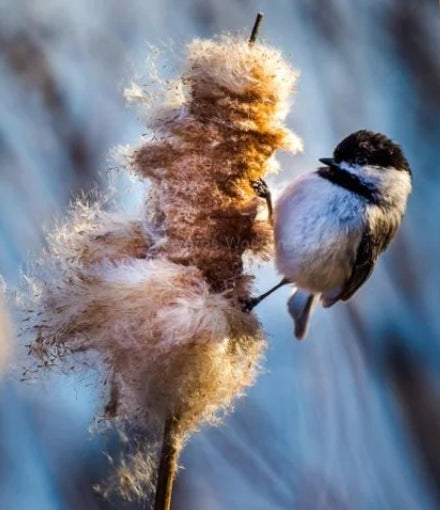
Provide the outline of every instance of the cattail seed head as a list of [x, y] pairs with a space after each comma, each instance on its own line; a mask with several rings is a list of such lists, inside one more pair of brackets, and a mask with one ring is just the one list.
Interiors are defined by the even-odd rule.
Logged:
[[[302, 143], [283, 124], [297, 75], [273, 48], [228, 37], [216, 41], [195, 40], [189, 45], [186, 68], [181, 81], [185, 91], [181, 104], [162, 107], [156, 118], [154, 136], [133, 151], [129, 159], [131, 170], [150, 182], [144, 209], [137, 218], [128, 219], [115, 212], [109, 212], [98, 203], [90, 205], [77, 202], [65, 224], [50, 234], [48, 251], [32, 280], [34, 313], [28, 332], [32, 335], [31, 352], [37, 358], [55, 365], [72, 356], [97, 354], [105, 380], [110, 382], [109, 399], [105, 406], [106, 417], [142, 425], [151, 431], [160, 430], [167, 415], [178, 417], [175, 441], [180, 443], [203, 422], [215, 421], [221, 411], [229, 410], [234, 399], [253, 383], [260, 366], [265, 346], [265, 340], [257, 319], [241, 310], [241, 302], [249, 296], [252, 277], [243, 270], [243, 256], [248, 252], [265, 259], [271, 254], [272, 230], [268, 221], [257, 217], [260, 202], [250, 183], [262, 177], [273, 164], [273, 154], [279, 149], [298, 151]], [[132, 478], [125, 476], [125, 486], [138, 487]]]

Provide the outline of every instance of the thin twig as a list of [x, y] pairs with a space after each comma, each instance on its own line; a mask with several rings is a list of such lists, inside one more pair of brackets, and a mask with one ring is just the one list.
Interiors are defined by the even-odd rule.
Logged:
[[260, 26], [264, 15], [260, 12], [258, 12], [249, 40], [249, 44], [252, 45], [254, 44], [257, 38]]
[[174, 434], [178, 419], [173, 417], [168, 417], [165, 422], [159, 468], [155, 499], [154, 510], [170, 510], [171, 504], [173, 486], [178, 465], [179, 449], [175, 446]]

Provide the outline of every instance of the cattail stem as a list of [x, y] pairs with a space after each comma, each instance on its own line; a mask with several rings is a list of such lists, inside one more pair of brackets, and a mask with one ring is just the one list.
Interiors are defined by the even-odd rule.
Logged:
[[250, 45], [254, 44], [257, 38], [260, 26], [262, 22], [263, 17], [263, 13], [259, 12], [257, 15], [249, 40]]
[[164, 428], [163, 439], [158, 476], [155, 499], [154, 510], [170, 510], [171, 507], [172, 493], [175, 477], [178, 465], [178, 459], [180, 450], [176, 447], [174, 434], [178, 421], [176, 417], [167, 417]]

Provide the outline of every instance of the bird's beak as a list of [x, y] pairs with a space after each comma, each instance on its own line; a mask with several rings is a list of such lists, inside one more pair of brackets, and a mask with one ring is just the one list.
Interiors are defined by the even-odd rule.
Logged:
[[320, 158], [319, 161], [325, 165], [328, 166], [332, 167], [336, 167], [338, 166], [335, 162], [333, 158]]

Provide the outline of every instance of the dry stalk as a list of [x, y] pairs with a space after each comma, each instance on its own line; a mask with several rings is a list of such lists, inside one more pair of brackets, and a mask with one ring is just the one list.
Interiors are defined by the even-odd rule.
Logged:
[[165, 422], [162, 447], [158, 472], [158, 478], [155, 499], [154, 510], [169, 510], [171, 506], [173, 486], [178, 466], [178, 460], [180, 452], [180, 448], [176, 443], [175, 439], [177, 419], [168, 418]]

